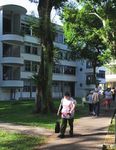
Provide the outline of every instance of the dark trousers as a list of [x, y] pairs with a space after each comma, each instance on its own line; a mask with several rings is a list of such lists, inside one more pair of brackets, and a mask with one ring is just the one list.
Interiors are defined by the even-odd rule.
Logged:
[[60, 131], [63, 136], [65, 133], [65, 132], [67, 125], [67, 121], [69, 123], [70, 129], [69, 134], [72, 135], [73, 135], [73, 126], [74, 118], [66, 119], [67, 118], [62, 118], [61, 131]]
[[115, 100], [115, 94], [112, 94], [112, 98], [114, 102]]
[[98, 102], [94, 104], [94, 111], [97, 116], [99, 116], [100, 110], [100, 102]]
[[91, 103], [89, 103], [89, 113], [92, 113], [93, 111], [93, 104]]

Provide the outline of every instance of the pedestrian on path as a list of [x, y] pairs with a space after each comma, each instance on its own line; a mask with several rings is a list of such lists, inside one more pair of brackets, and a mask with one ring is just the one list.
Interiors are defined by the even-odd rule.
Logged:
[[71, 97], [69, 92], [66, 92], [64, 96], [61, 100], [61, 101], [57, 114], [58, 115], [61, 113], [62, 122], [61, 127], [60, 133], [59, 137], [62, 138], [64, 137], [66, 128], [67, 126], [67, 122], [69, 123], [70, 129], [69, 133], [72, 138], [73, 134], [73, 128], [74, 116], [76, 104], [76, 100], [75, 100]]
[[111, 90], [112, 94], [112, 100], [115, 101], [116, 92], [116, 88], [114, 86]]
[[91, 90], [87, 96], [87, 100], [89, 107], [89, 115], [93, 115], [93, 96], [92, 98], [93, 94], [93, 90], [92, 92]]
[[93, 107], [94, 115], [98, 117], [100, 112], [100, 96], [98, 92], [98, 89], [96, 87], [95, 89], [92, 96], [93, 102]]
[[103, 101], [103, 105], [104, 105], [107, 111], [108, 109], [109, 111], [110, 107], [112, 100], [112, 95], [111, 88], [107, 88], [107, 89], [104, 94], [105, 96], [105, 97]]

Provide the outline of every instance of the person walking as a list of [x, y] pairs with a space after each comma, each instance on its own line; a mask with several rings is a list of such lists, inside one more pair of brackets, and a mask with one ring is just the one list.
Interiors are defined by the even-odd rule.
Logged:
[[87, 96], [87, 100], [89, 107], [89, 115], [93, 115], [93, 90], [92, 92], [91, 90]]
[[74, 117], [76, 104], [76, 100], [75, 100], [71, 97], [69, 92], [66, 92], [64, 96], [61, 100], [61, 101], [57, 114], [58, 115], [61, 113], [62, 122], [61, 125], [60, 133], [59, 137], [62, 138], [64, 138], [65, 134], [65, 131], [67, 126], [67, 122], [69, 123], [70, 129], [69, 134], [72, 138], [73, 134], [73, 127]]
[[106, 109], [106, 110], [110, 109], [110, 107], [112, 100], [112, 95], [111, 88], [107, 88], [107, 90], [105, 92], [105, 97], [104, 101]]
[[116, 92], [115, 94], [116, 90], [115, 92], [116, 89], [114, 87], [111, 89], [112, 95], [112, 100], [115, 101], [115, 96]]
[[98, 89], [96, 87], [95, 89], [92, 96], [93, 102], [93, 107], [94, 115], [98, 117], [100, 112], [100, 96], [98, 92]]

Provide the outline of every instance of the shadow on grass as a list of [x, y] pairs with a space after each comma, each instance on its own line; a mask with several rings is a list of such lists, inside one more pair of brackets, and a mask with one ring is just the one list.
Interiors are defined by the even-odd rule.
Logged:
[[[48, 114], [49, 113], [43, 114], [35, 114], [33, 113], [35, 106], [35, 101], [33, 100], [23, 100], [25, 101], [19, 100], [21, 101], [4, 101], [0, 102], [0, 121], [6, 122], [19, 124], [23, 125], [38, 126], [48, 128], [52, 128], [53, 130], [56, 121], [58, 117], [57, 117], [56, 113]], [[82, 105], [80, 101], [78, 102], [77, 103], [77, 109], [75, 114], [75, 118], [77, 119], [83, 116], [87, 115], [88, 111], [88, 107], [87, 105], [83, 106]], [[55, 109], [57, 110], [60, 102], [60, 100], [54, 100]]]

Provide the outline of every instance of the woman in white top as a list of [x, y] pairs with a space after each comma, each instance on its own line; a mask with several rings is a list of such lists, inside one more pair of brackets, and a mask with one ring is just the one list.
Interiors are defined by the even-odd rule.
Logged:
[[89, 114], [92, 115], [93, 115], [93, 101], [92, 94], [93, 96], [93, 91], [90, 91], [88, 95], [87, 96], [87, 101], [89, 105]]
[[67, 122], [68, 122], [70, 127], [70, 131], [69, 132], [70, 136], [73, 136], [73, 125], [74, 117], [76, 102], [76, 100], [75, 100], [71, 97], [69, 92], [66, 92], [64, 96], [65, 97], [61, 99], [61, 101], [58, 111], [57, 115], [59, 115], [61, 113], [62, 122], [61, 127], [60, 133], [59, 137], [62, 138], [64, 137], [65, 131], [67, 126]]

